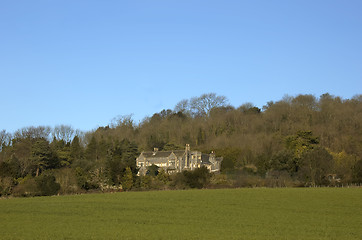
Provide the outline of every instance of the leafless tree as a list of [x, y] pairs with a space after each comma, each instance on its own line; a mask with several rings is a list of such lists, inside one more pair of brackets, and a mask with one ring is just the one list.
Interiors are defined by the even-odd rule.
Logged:
[[75, 135], [75, 131], [71, 126], [67, 125], [59, 125], [55, 127], [53, 131], [53, 137], [54, 137], [58, 140], [62, 140], [66, 142], [66, 143], [71, 142]]
[[0, 130], [0, 152], [2, 149], [3, 145], [8, 145], [10, 143], [11, 139], [11, 134], [6, 132], [6, 130], [2, 130], [1, 132]]
[[192, 113], [196, 116], [208, 116], [212, 108], [219, 107], [227, 106], [228, 101], [226, 97], [224, 96], [218, 96], [214, 93], [207, 93], [209, 94], [204, 94], [199, 97], [195, 97], [190, 100], [190, 106]]
[[31, 127], [26, 127], [19, 130], [14, 133], [14, 137], [17, 138], [25, 139], [28, 138], [34, 138], [32, 139], [39, 138], [43, 138], [48, 139], [50, 135], [51, 131], [51, 128], [48, 126], [37, 126], [39, 127], [29, 126]]
[[174, 112], [178, 112], [187, 113], [190, 111], [189, 100], [185, 99], [182, 100], [176, 104], [175, 109], [174, 107]]

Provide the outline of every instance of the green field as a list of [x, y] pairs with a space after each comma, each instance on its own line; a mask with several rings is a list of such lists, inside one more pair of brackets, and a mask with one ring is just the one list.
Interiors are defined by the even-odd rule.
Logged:
[[251, 189], [196, 190], [174, 191], [130, 192], [107, 194], [93, 194], [66, 196], [0, 199], [0, 239], [294, 239], [362, 239], [362, 189], [354, 188], [320, 188], [266, 189]]

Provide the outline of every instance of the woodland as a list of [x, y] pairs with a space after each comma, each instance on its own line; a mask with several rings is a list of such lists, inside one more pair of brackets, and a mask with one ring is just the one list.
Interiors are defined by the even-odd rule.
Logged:
[[[274, 187], [296, 187], [360, 185], [362, 181], [362, 95], [357, 95], [350, 99], [346, 99], [326, 93], [317, 98], [313, 95], [284, 96], [280, 101], [271, 101], [259, 108], [250, 103], [245, 103], [238, 107], [231, 106], [227, 97], [209, 93], [200, 96], [182, 100], [172, 109], [165, 109], [137, 123], [129, 116], [116, 117], [109, 125], [87, 132], [82, 132], [64, 124], [53, 127], [43, 126], [33, 126], [20, 129], [13, 133], [4, 130], [0, 131], [0, 196], [32, 196], [94, 192], [155, 190], [201, 188]], [[220, 173], [211, 173], [205, 168], [173, 174], [169, 174], [156, 166], [151, 166], [145, 176], [137, 176], [136, 159], [141, 152], [155, 149], [170, 150], [184, 149], [185, 144], [190, 144], [192, 150], [198, 150], [204, 153], [215, 152], [217, 156], [223, 157]]]

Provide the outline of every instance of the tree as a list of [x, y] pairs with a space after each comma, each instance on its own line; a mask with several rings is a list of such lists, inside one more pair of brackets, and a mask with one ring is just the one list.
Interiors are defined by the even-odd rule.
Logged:
[[81, 145], [80, 144], [80, 140], [78, 136], [76, 135], [73, 139], [70, 146], [70, 161], [73, 162], [76, 160], [82, 159], [83, 157], [83, 149]]
[[1, 132], [0, 130], [0, 152], [1, 152], [3, 147], [10, 144], [11, 140], [11, 134], [7, 133], [6, 130], [2, 130]]
[[59, 162], [58, 161], [54, 156], [49, 145], [48, 141], [42, 138], [41, 138], [32, 145], [31, 152], [31, 160], [34, 165], [36, 168], [36, 176], [39, 176], [41, 170], [48, 169], [50, 169], [58, 167]]
[[41, 138], [48, 139], [51, 131], [51, 128], [47, 126], [41, 126], [35, 127], [31, 126], [31, 127], [22, 128], [14, 133], [14, 138], [23, 139], [27, 139], [25, 138], [32, 139], [39, 139]]
[[310, 110], [316, 110], [317, 108], [317, 102], [315, 96], [311, 95], [299, 95], [292, 99], [291, 103], [296, 106], [299, 107], [306, 108]]
[[281, 171], [286, 171], [291, 175], [295, 174], [297, 171], [298, 167], [298, 163], [294, 157], [294, 153], [291, 151], [287, 149], [276, 153], [276, 154], [273, 155], [270, 161], [270, 167], [272, 170]]
[[362, 159], [358, 161], [357, 161], [353, 168], [353, 182], [358, 183], [362, 183]]
[[159, 167], [153, 164], [152, 165], [147, 167], [147, 170], [146, 175], [148, 175], [154, 177], [158, 175], [159, 171]]
[[[221, 171], [228, 171], [233, 170], [236, 166], [236, 168], [240, 168], [249, 163], [243, 159], [243, 151], [239, 148], [232, 148], [228, 147], [228, 148], [219, 149], [216, 151], [218, 154], [218, 155], [223, 157], [223, 161], [221, 163]], [[247, 150], [244, 152], [248, 152]]]
[[314, 149], [303, 154], [300, 165], [300, 169], [299, 173], [300, 179], [313, 186], [318, 185], [322, 185], [329, 184], [327, 176], [333, 168], [333, 158], [323, 147], [318, 147]]
[[138, 155], [138, 150], [137, 145], [125, 139], [121, 141], [116, 141], [112, 146], [108, 144], [107, 155], [105, 162], [105, 171], [107, 172], [108, 178], [110, 183], [118, 185], [126, 172], [126, 168], [129, 167], [134, 175], [137, 174], [138, 170], [136, 166], [136, 162], [135, 160]]
[[312, 131], [299, 131], [294, 135], [290, 136], [286, 138], [286, 147], [294, 151], [294, 155], [296, 158], [300, 158], [304, 152], [313, 149], [319, 142], [318, 137], [313, 136], [313, 135]]
[[182, 100], [176, 104], [175, 109], [174, 107], [174, 112], [180, 112], [185, 114], [189, 113], [190, 110], [189, 101], [190, 100], [184, 99]]
[[224, 96], [219, 96], [214, 93], [206, 93], [208, 94], [203, 94], [199, 97], [194, 97], [189, 100], [185, 99], [180, 101], [174, 108], [174, 112], [179, 112], [183, 113], [187, 115], [191, 115], [195, 117], [202, 117], [209, 116], [210, 112], [213, 108], [222, 107], [226, 107], [228, 102], [227, 98]]
[[200, 127], [198, 131], [197, 137], [196, 140], [196, 145], [198, 146], [204, 144], [206, 140], [206, 135], [204, 130]]
[[121, 158], [124, 168], [129, 167], [131, 168], [132, 172], [136, 174], [138, 170], [137, 169], [136, 163], [136, 159], [138, 156], [139, 155], [138, 148], [137, 144], [126, 139], [125, 139], [121, 141], [122, 154], [122, 158]]
[[256, 114], [261, 113], [261, 109], [260, 109], [252, 104], [253, 103], [245, 103], [241, 105], [238, 109], [240, 111], [247, 114]]
[[183, 150], [184, 148], [185, 147], [177, 144], [172, 143], [168, 143], [164, 145], [163, 148], [164, 151], [180, 150]]
[[53, 157], [58, 159], [60, 167], [62, 167], [69, 166], [71, 162], [70, 157], [70, 145], [69, 141], [67, 144], [63, 139], [57, 140], [54, 136], [54, 138], [50, 146], [53, 153]]
[[224, 96], [218, 96], [214, 93], [207, 93], [209, 94], [204, 94], [199, 97], [197, 97], [191, 98], [190, 103], [190, 108], [194, 116], [208, 116], [210, 112], [213, 108], [220, 107], [224, 107], [226, 106], [228, 101], [226, 97]]
[[334, 162], [334, 168], [332, 173], [337, 174], [337, 175], [343, 183], [349, 183], [353, 181], [353, 169], [357, 161], [357, 159], [355, 155], [350, 155], [348, 154], [344, 151], [337, 153], [331, 152], [329, 153], [333, 156]]
[[126, 191], [132, 190], [131, 189], [133, 185], [133, 175], [130, 167], [127, 167], [125, 171], [125, 173], [122, 180], [122, 189]]
[[169, 180], [169, 176], [163, 168], [162, 168], [158, 171], [157, 178], [156, 176], [157, 180], [158, 180], [164, 184], [166, 184]]
[[[4, 195], [11, 195], [12, 193], [13, 188], [15, 184], [14, 178], [10, 177], [1, 177], [0, 175], [0, 197]], [[0, 167], [1, 169], [1, 165]]]
[[0, 177], [11, 177], [15, 179], [20, 177], [21, 176], [21, 172], [20, 163], [18, 159], [13, 155], [9, 159], [0, 162]]
[[85, 151], [85, 158], [89, 161], [95, 162], [98, 158], [98, 144], [96, 139], [94, 135], [91, 138], [90, 142], [89, 142]]
[[71, 126], [65, 125], [57, 125], [53, 130], [53, 137], [57, 139], [58, 140], [62, 140], [66, 143], [70, 143], [73, 138], [75, 133], [75, 131]]
[[117, 185], [121, 183], [121, 179], [125, 171], [126, 166], [127, 165], [122, 162], [123, 149], [120, 142], [116, 142], [113, 148], [109, 149], [107, 158], [106, 165], [107, 170], [109, 179], [112, 183]]
[[157, 149], [162, 150], [166, 143], [163, 139], [156, 135], [154, 135], [152, 134], [148, 136], [147, 141], [147, 147], [150, 149], [155, 148], [159, 148]]
[[31, 156], [32, 140], [30, 139], [22, 139], [16, 138], [12, 140], [12, 144], [11, 148], [7, 149], [6, 152], [11, 153], [11, 158], [15, 158], [19, 161], [20, 167], [20, 177], [24, 177], [29, 174], [33, 174], [34, 166], [31, 160], [30, 161]]
[[132, 115], [124, 115], [122, 116], [115, 117], [112, 121], [111, 126], [113, 128], [134, 128], [134, 122], [132, 118]]
[[234, 170], [235, 166], [235, 165], [234, 161], [230, 158], [224, 158], [222, 162], [221, 163], [221, 172], [226, 172], [232, 170]]

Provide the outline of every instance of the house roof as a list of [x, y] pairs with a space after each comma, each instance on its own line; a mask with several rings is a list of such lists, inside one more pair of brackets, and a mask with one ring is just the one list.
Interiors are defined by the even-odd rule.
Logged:
[[182, 157], [185, 153], [185, 151], [183, 150], [174, 150], [176, 151], [171, 151], [178, 157]]
[[185, 151], [183, 150], [176, 150], [172, 151], [160, 151], [154, 152], [150, 151], [148, 152], [144, 152], [142, 153], [144, 157], [148, 159], [157, 158], [166, 158], [170, 156], [173, 152], [177, 157], [182, 157], [184, 155]]
[[211, 164], [211, 162], [209, 160], [209, 156], [210, 158], [209, 154], [202, 154], [201, 159], [202, 164]]
[[[211, 155], [209, 154], [202, 154], [201, 158], [202, 164], [208, 164], [212, 165], [213, 164], [210, 160]], [[221, 157], [213, 157], [214, 161], [220, 162], [224, 159]]]

